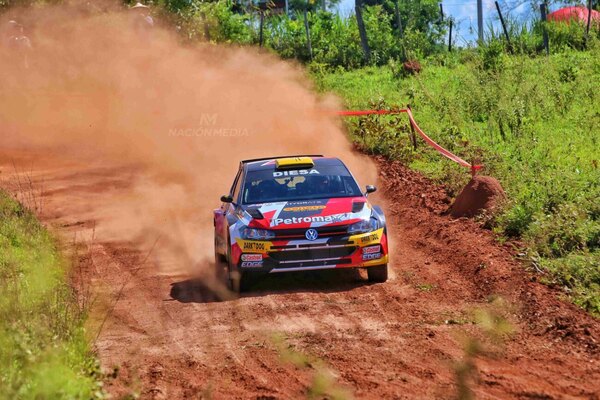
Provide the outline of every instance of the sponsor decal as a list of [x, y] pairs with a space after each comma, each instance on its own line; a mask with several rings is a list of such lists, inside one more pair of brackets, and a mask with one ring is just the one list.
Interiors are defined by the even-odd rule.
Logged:
[[281, 224], [286, 225], [304, 223], [325, 223], [342, 222], [348, 218], [348, 213], [343, 213], [341, 214], [336, 214], [328, 216], [310, 216], [302, 217], [282, 218], [278, 218], [273, 220], [272, 226], [277, 226]]
[[242, 262], [241, 265], [242, 268], [259, 268], [263, 266], [263, 262], [261, 261], [251, 261], [253, 262], [248, 261], [246, 262]]
[[367, 243], [378, 240], [379, 238], [379, 233], [375, 232], [360, 238], [360, 243]]
[[254, 261], [252, 262], [261, 261], [262, 263], [262, 254], [242, 254], [241, 258], [243, 262], [244, 261]]
[[269, 250], [270, 248], [271, 243], [269, 241], [268, 243], [259, 241], [248, 241], [238, 240], [238, 244], [239, 244], [242, 251], [245, 252], [264, 252]]
[[376, 246], [371, 246], [363, 248], [362, 250], [363, 254], [368, 254], [379, 253], [380, 251], [381, 246], [379, 245], [374, 245]]
[[326, 200], [305, 200], [301, 201], [291, 201], [286, 204], [289, 205], [294, 206], [303, 205], [320, 205], [325, 201], [326, 203]]
[[308, 240], [313, 241], [317, 239], [318, 237], [318, 232], [314, 229], [311, 228], [306, 231], [305, 236]]
[[362, 258], [364, 262], [365, 261], [378, 259], [382, 257], [382, 255], [379, 251], [378, 253], [367, 254], [363, 254]]
[[312, 211], [316, 211], [320, 210], [325, 209], [325, 208], [324, 204], [319, 206], [301, 206], [287, 207], [282, 210], [284, 211], [295, 212]]
[[296, 170], [278, 171], [274, 171], [273, 173], [273, 177], [292, 176], [307, 175], [316, 174], [320, 174], [319, 170], [313, 169], [309, 170], [305, 169], [301, 170]]

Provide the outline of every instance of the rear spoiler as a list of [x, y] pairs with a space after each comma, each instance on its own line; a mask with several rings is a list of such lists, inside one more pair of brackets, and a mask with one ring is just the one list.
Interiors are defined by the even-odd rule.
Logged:
[[242, 160], [241, 163], [244, 164], [252, 162], [262, 161], [273, 160], [283, 158], [288, 158], [309, 157], [323, 157], [323, 155], [314, 154], [312, 155], [307, 155], [301, 154], [303, 155], [296, 155], [276, 156], [268, 157], [252, 159]]
[[276, 167], [277, 170], [290, 169], [308, 169], [314, 167], [314, 162], [312, 158], [304, 156], [305, 157], [280, 158], [275, 161]]

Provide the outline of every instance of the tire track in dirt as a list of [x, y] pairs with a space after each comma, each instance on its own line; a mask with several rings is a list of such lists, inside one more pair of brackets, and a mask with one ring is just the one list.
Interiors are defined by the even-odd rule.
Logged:
[[[471, 310], [490, 307], [489, 298], [501, 295], [507, 302], [506, 316], [516, 330], [504, 347], [477, 359], [478, 378], [471, 383], [477, 398], [597, 398], [600, 391], [599, 322], [572, 305], [561, 301], [557, 292], [538, 283], [514, 261], [508, 248], [497, 245], [490, 234], [471, 221], [452, 220], [442, 214], [448, 203], [444, 190], [397, 163], [378, 160], [387, 200], [390, 229], [395, 233], [392, 248], [394, 278], [384, 284], [369, 284], [344, 271], [269, 277], [241, 298], [221, 301], [204, 279], [166, 271], [135, 244], [96, 239], [90, 247], [92, 262], [80, 274], [100, 295], [88, 329], [95, 330], [125, 282], [124, 290], [95, 343], [104, 370], [119, 369], [114, 377], [107, 377], [106, 389], [117, 397], [137, 390], [144, 398], [295, 398], [307, 395], [317, 367], [313, 364], [300, 368], [281, 359], [281, 352], [272, 335], [283, 335], [283, 347], [321, 360], [337, 374], [338, 384], [360, 398], [452, 398], [456, 394], [453, 364], [464, 356], [463, 340], [466, 335], [481, 337], [481, 331], [473, 322]], [[36, 181], [45, 181], [43, 220], [57, 229], [68, 243], [74, 235], [88, 240], [95, 224], [91, 217], [99, 204], [119, 198], [136, 172], [130, 168], [84, 165], [45, 159], [45, 167], [30, 172]], [[24, 154], [9, 154], [13, 159], [32, 159]], [[1, 167], [5, 178], [12, 167]]]

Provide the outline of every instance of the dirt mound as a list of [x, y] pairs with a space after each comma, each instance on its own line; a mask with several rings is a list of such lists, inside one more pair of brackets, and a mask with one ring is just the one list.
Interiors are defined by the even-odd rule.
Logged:
[[498, 202], [506, 197], [503, 189], [499, 182], [495, 178], [486, 176], [474, 176], [457, 197], [450, 208], [450, 215], [455, 218], [462, 217], [473, 217], [485, 210], [492, 210]]

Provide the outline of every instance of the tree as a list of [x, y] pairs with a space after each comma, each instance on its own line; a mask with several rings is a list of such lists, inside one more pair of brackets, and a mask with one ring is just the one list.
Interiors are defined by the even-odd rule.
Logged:
[[[445, 33], [448, 21], [441, 21], [439, 9], [439, 0], [363, 0], [365, 6], [370, 6], [381, 5], [383, 9], [389, 16], [389, 20], [398, 37], [404, 37], [405, 32], [414, 39], [417, 36], [419, 44], [426, 44], [426, 47], [432, 49], [438, 44]], [[423, 50], [424, 54], [430, 52]], [[411, 41], [410, 37], [405, 39]]]
[[341, 0], [289, 0], [289, 7], [291, 11], [298, 11], [303, 12], [305, 11], [310, 12], [314, 12], [320, 9], [324, 10], [332, 8], [338, 4]]
[[360, 37], [361, 45], [363, 50], [365, 62], [369, 64], [370, 58], [370, 48], [368, 42], [367, 34], [362, 13], [363, 0], [355, 0], [355, 13]]

